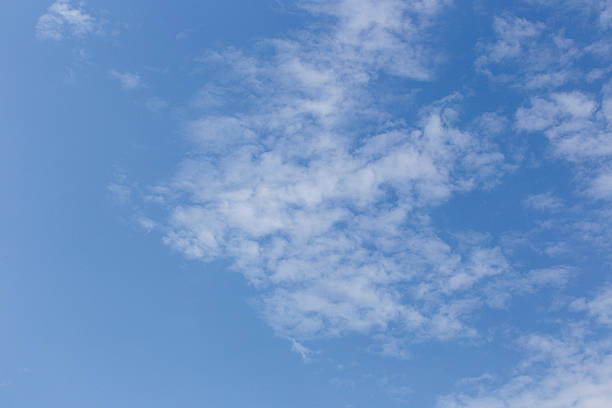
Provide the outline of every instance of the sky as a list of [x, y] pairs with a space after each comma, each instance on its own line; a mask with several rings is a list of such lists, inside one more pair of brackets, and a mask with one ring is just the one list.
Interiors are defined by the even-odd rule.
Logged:
[[3, 196], [0, 205], [0, 407], [10, 408], [134, 407], [475, 408], [610, 408], [612, 401], [612, 0], [238, 0], [122, 1], [32, 0], [4, 2], [0, 19], [0, 180]]

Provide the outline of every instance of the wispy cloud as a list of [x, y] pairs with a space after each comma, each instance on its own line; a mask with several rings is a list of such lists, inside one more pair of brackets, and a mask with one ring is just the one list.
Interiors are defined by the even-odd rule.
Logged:
[[307, 363], [310, 362], [312, 357], [312, 356], [316, 353], [311, 350], [295, 340], [296, 339], [291, 339], [292, 345], [291, 350], [298, 354], [299, 354], [303, 361]]
[[38, 38], [42, 39], [58, 41], [71, 36], [80, 37], [101, 31], [100, 22], [96, 18], [89, 14], [81, 6], [73, 6], [69, 0], [58, 0], [48, 8], [46, 13], [39, 18], [36, 27], [36, 34]]
[[524, 200], [524, 205], [531, 208], [538, 210], [543, 210], [554, 211], [559, 209], [563, 207], [563, 201], [559, 198], [555, 196], [550, 192], [538, 194], [531, 195]]
[[116, 203], [121, 204], [127, 204], [131, 200], [133, 193], [133, 188], [129, 185], [127, 176], [120, 168], [116, 168], [114, 174], [114, 181], [107, 185], [107, 189], [111, 197]]
[[583, 175], [584, 191], [595, 198], [612, 198], [612, 134], [610, 130], [612, 126], [612, 95], [610, 91], [610, 84], [603, 87], [599, 97], [580, 91], [553, 93], [544, 96], [532, 97], [530, 106], [519, 108], [516, 113], [516, 127], [520, 130], [527, 132], [543, 132], [548, 139], [556, 155], [576, 165]]
[[560, 9], [569, 9], [573, 15], [578, 16], [582, 15], [583, 18], [592, 18], [595, 22], [599, 24], [600, 28], [604, 30], [611, 28], [612, 18], [612, 0], [523, 0], [528, 3], [543, 5]]
[[[125, 90], [131, 90], [136, 89], [142, 86], [141, 78], [138, 74], [127, 72], [120, 72], [112, 69], [109, 73], [111, 77], [119, 81], [121, 87]], [[151, 106], [154, 107], [159, 107], [159, 103], [156, 104], [154, 99]]]
[[608, 285], [600, 290], [594, 298], [590, 299], [580, 298], [573, 302], [571, 306], [575, 311], [585, 311], [591, 317], [595, 319], [600, 324], [608, 326], [612, 326], [612, 285]]
[[502, 82], [529, 89], [550, 88], [556, 88], [568, 82], [575, 81], [581, 74], [574, 64], [584, 53], [573, 40], [565, 37], [562, 32], [556, 32], [542, 23], [530, 21], [526, 19], [507, 14], [495, 17], [493, 26], [497, 40], [493, 42], [489, 40], [479, 43], [480, 54], [475, 63], [477, 70], [486, 75], [492, 80]]
[[481, 388], [478, 393], [470, 394], [462, 393], [441, 398], [437, 403], [437, 408], [530, 407], [550, 407], [607, 408], [612, 398], [612, 351], [609, 342], [590, 339], [578, 326], [575, 331], [559, 337], [546, 336], [533, 334], [522, 337], [519, 342], [527, 354], [525, 359], [517, 368], [517, 374], [512, 376], [505, 384]]

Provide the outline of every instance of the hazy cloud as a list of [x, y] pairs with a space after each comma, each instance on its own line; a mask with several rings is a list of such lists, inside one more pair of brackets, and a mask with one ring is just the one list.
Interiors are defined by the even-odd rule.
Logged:
[[73, 6], [69, 0], [58, 0], [50, 6], [45, 14], [39, 17], [36, 27], [37, 38], [58, 41], [70, 36], [81, 37], [90, 34], [98, 32], [101, 28], [97, 19], [88, 13], [80, 6]]
[[[111, 77], [117, 80], [120, 84], [123, 89], [128, 90], [132, 90], [141, 87], [142, 85], [141, 77], [137, 74], [128, 72], [119, 72], [115, 70], [111, 70], [109, 73]], [[159, 105], [158, 100], [152, 100], [152, 107], [158, 107]]]

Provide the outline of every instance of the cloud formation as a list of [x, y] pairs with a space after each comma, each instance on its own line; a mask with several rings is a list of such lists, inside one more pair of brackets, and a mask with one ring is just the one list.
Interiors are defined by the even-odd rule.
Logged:
[[[574, 176], [575, 189], [572, 206], [549, 191], [527, 196], [523, 202], [526, 207], [548, 214], [532, 231], [508, 235], [508, 248], [515, 244], [532, 248], [551, 257], [567, 256], [575, 262], [576, 254], [569, 248], [593, 244], [604, 253], [608, 252], [611, 214], [600, 206], [600, 202], [611, 197], [612, 122], [610, 93], [611, 85], [602, 81], [610, 71], [590, 68], [609, 59], [611, 50], [607, 37], [610, 2], [597, 0], [527, 0], [531, 4], [550, 7], [559, 21], [566, 17], [562, 14], [571, 11], [572, 22], [590, 25], [573, 40], [569, 26], [560, 29], [549, 21], [534, 22], [507, 13], [496, 17], [493, 24], [496, 40], [481, 41], [476, 68], [497, 83], [509, 83], [525, 92], [527, 101], [515, 113], [515, 128], [534, 138], [542, 136], [547, 141], [548, 153], [546, 159], [568, 164]], [[557, 331], [550, 334], [527, 333], [520, 337], [519, 344], [527, 356], [506, 379], [481, 384], [471, 392], [463, 390], [439, 399], [438, 408], [566, 407], [587, 408], [601, 408], [609, 406], [612, 399], [612, 345], [609, 334], [612, 293], [608, 284], [593, 295], [581, 297], [570, 302], [569, 310], [582, 314], [575, 320], [565, 314]], [[559, 266], [535, 271], [536, 281], [568, 281], [573, 273], [571, 267]], [[557, 242], [544, 248], [538, 247], [543, 241], [550, 240], [552, 235]]]
[[36, 36], [41, 39], [58, 41], [71, 36], [80, 37], [100, 31], [100, 25], [96, 18], [86, 12], [83, 8], [73, 6], [69, 0], [58, 0], [48, 8], [46, 13], [39, 17], [36, 27]]
[[596, 330], [612, 326], [612, 286], [607, 285], [591, 298], [580, 298], [571, 303], [570, 308], [577, 312], [583, 312], [594, 319], [591, 323], [585, 320], [571, 321], [561, 327], [561, 334], [554, 335], [528, 334], [519, 338], [518, 344], [525, 353], [525, 357], [505, 383], [489, 385], [472, 394], [460, 393], [440, 398], [438, 402], [438, 408], [461, 408], [534, 407], [557, 408], [567, 407], [586, 408], [603, 408], [608, 406], [612, 400], [612, 343], [607, 335], [599, 335]]
[[[445, 56], [436, 45], [436, 24], [452, 5], [449, 1], [349, 0], [325, 1], [297, 1], [298, 7], [317, 17], [317, 25], [284, 37], [262, 40], [249, 50], [225, 49], [205, 52], [196, 60], [207, 79], [190, 106], [199, 113], [181, 123], [192, 148], [171, 178], [149, 189], [146, 200], [166, 210], [165, 218], [139, 214], [136, 220], [146, 231], [161, 231], [165, 243], [190, 258], [206, 262], [223, 259], [246, 278], [256, 293], [253, 305], [277, 334], [289, 340], [293, 351], [309, 362], [315, 353], [309, 347], [314, 340], [357, 333], [368, 339], [367, 350], [383, 355], [407, 359], [415, 342], [488, 342], [505, 322], [496, 319], [512, 306], [535, 305], [534, 319], [571, 304], [564, 313], [581, 315], [579, 323], [567, 319], [558, 333], [521, 332], [519, 344], [527, 356], [508, 376], [484, 374], [457, 382], [464, 390], [440, 399], [440, 408], [485, 408], [524, 406], [598, 408], [612, 398], [609, 337], [611, 294], [609, 287], [592, 297], [564, 292], [583, 273], [597, 283], [606, 277], [584, 267], [586, 258], [603, 259], [610, 253], [612, 212], [606, 207], [612, 197], [612, 84], [609, 79], [612, 44], [606, 37], [607, 1], [527, 1], [538, 10], [553, 9], [545, 19], [537, 13], [513, 14], [507, 10], [491, 17], [492, 36], [477, 41], [475, 61], [467, 63], [480, 83], [456, 92], [431, 85], [425, 102], [414, 103], [421, 89], [436, 82]], [[441, 225], [435, 217], [447, 209], [455, 220], [470, 217], [491, 231], [456, 231]], [[581, 3], [587, 10], [576, 16], [587, 35], [550, 22], [564, 18]], [[110, 71], [125, 90], [143, 86], [138, 74]], [[509, 190], [485, 196], [482, 191], [494, 189], [508, 175]], [[163, 111], [167, 103], [151, 98], [145, 104], [153, 111]], [[551, 306], [534, 297], [535, 293], [554, 296]], [[113, 184], [108, 188], [119, 197], [128, 194]], [[515, 156], [523, 167], [512, 175]], [[465, 208], [455, 204], [467, 197]], [[479, 391], [465, 391], [477, 383]]]
[[437, 404], [438, 408], [492, 408], [525, 407], [560, 408], [570, 407], [581, 408], [607, 408], [612, 400], [612, 356], [610, 344], [606, 342], [592, 342], [581, 337], [558, 339], [546, 336], [530, 335], [521, 339], [522, 346], [527, 350], [528, 356], [518, 374], [506, 383], [495, 389], [482, 391], [476, 395], [461, 394], [441, 398]]
[[599, 97], [580, 91], [553, 93], [543, 96], [532, 97], [529, 106], [519, 108], [516, 113], [516, 126], [519, 130], [527, 132], [542, 132], [548, 139], [555, 155], [577, 165], [581, 172], [585, 184], [584, 191], [592, 197], [602, 199], [612, 198], [612, 103], [611, 84], [607, 84], [603, 88]]
[[568, 268], [515, 271], [500, 247], [485, 239], [466, 242], [441, 239], [428, 216], [431, 209], [459, 194], [491, 186], [507, 171], [505, 157], [489, 136], [505, 121], [492, 113], [481, 120], [484, 127], [461, 126], [459, 106], [464, 97], [457, 92], [419, 109], [410, 123], [390, 110], [381, 96], [399, 80], [427, 81], [435, 77], [438, 57], [428, 42], [433, 23], [450, 3], [443, 1], [422, 2], [346, 0], [330, 2], [311, 1], [299, 3], [309, 12], [328, 16], [329, 26], [260, 44], [264, 57], [231, 49], [206, 53], [200, 61], [218, 77], [203, 89], [197, 101], [208, 113], [187, 123], [184, 129], [196, 148], [170, 183], [155, 187], [150, 198], [170, 208], [164, 241], [190, 257], [207, 261], [226, 257], [259, 290], [258, 307], [264, 319], [281, 335], [299, 340], [349, 333], [377, 333], [387, 351], [404, 354], [398, 346], [406, 339], [447, 339], [476, 336], [478, 331], [467, 322], [472, 313], [483, 307], [504, 307], [512, 293], [526, 293], [567, 282]]
[[[122, 89], [127, 90], [132, 90], [141, 87], [142, 85], [141, 77], [137, 74], [128, 72], [119, 72], [115, 70], [111, 70], [109, 73], [111, 77], [119, 82]], [[156, 101], [152, 101], [153, 104], [152, 107], [158, 107], [159, 103]]]
[[600, 290], [594, 298], [590, 299], [581, 298], [574, 301], [571, 305], [572, 309], [585, 312], [599, 324], [602, 325], [612, 327], [612, 285], [608, 285]]

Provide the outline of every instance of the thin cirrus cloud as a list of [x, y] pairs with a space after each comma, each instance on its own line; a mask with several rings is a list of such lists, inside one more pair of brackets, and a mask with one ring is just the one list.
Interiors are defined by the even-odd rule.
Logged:
[[[188, 133], [201, 152], [200, 157], [185, 162], [170, 189], [190, 198], [174, 207], [165, 241], [193, 258], [212, 259], [229, 255], [251, 283], [261, 289], [260, 307], [264, 318], [281, 334], [302, 339], [353, 332], [383, 330], [392, 323], [425, 336], [447, 338], [474, 333], [460, 322], [479, 302], [461, 295], [474, 284], [510, 270], [499, 248], [479, 248], [462, 256], [431, 232], [422, 212], [429, 206], [447, 199], [456, 191], [465, 191], [490, 178], [503, 163], [503, 156], [493, 147], [454, 125], [456, 95], [422, 110], [419, 126], [383, 125], [379, 132], [368, 137], [349, 123], [361, 114], [378, 120], [387, 114], [372, 102], [367, 89], [379, 71], [386, 70], [394, 75], [423, 80], [432, 76], [423, 43], [408, 45], [436, 14], [437, 3], [424, 8], [393, 1], [380, 2], [348, 1], [340, 3], [308, 2], [305, 7], [312, 12], [330, 14], [338, 22], [314, 41], [286, 39], [273, 41], [275, 56], [272, 63], [233, 50], [207, 55], [204, 61], [235, 70], [231, 79], [259, 97], [255, 105], [233, 115], [208, 115], [187, 125]], [[403, 299], [397, 288], [412, 282], [413, 303]], [[462, 177], [453, 175], [461, 167]]]
[[[612, 354], [610, 354], [610, 345], [604, 342], [593, 342], [577, 328], [577, 332], [559, 339], [547, 336], [533, 335], [522, 337], [518, 343], [525, 351], [527, 355], [518, 373], [506, 383], [496, 388], [488, 386], [480, 389], [477, 395], [464, 394], [452, 395], [439, 398], [437, 408], [444, 408], [548, 407], [607, 408], [612, 400]], [[543, 365], [544, 369], [539, 368]]]
[[[141, 78], [139, 74], [128, 72], [121, 72], [114, 70], [110, 70], [109, 74], [112, 78], [118, 81], [122, 89], [127, 90], [133, 90], [139, 88], [143, 86]], [[154, 103], [154, 107], [160, 107]]]
[[59, 41], [69, 37], [83, 37], [89, 34], [98, 33], [101, 31], [101, 22], [93, 16], [89, 14], [81, 7], [73, 6], [69, 0], [58, 0], [48, 8], [46, 13], [39, 17], [36, 27], [36, 34], [39, 39]]
[[532, 208], [537, 210], [546, 211], [553, 211], [561, 209], [563, 206], [563, 200], [557, 197], [550, 192], [546, 192], [548, 193], [535, 194], [528, 196], [523, 202], [526, 207]]
[[[517, 130], [530, 133], [542, 133], [546, 136], [555, 155], [576, 165], [583, 185], [583, 192], [595, 198], [604, 199], [612, 197], [612, 132], [612, 82], [601, 84], [598, 94], [580, 89], [580, 80], [596, 81], [603, 77], [602, 68], [584, 69], [592, 64], [584, 64], [585, 57], [604, 67], [610, 63], [610, 45], [605, 23], [592, 37], [577, 40], [567, 37], [563, 29], [553, 29], [541, 22], [535, 22], [507, 14], [496, 18], [493, 24], [497, 39], [493, 42], [481, 42], [481, 53], [476, 62], [477, 69], [486, 74], [494, 81], [512, 81], [514, 85], [533, 91], [528, 103], [516, 110], [515, 123]], [[583, 6], [598, 15], [600, 21], [606, 20], [611, 5], [609, 1], [588, 1], [532, 1], [543, 5], [568, 7], [572, 10], [578, 6]], [[567, 87], [562, 91], [554, 91], [561, 86]]]
[[612, 327], [612, 285], [608, 285], [599, 291], [593, 298], [589, 299], [581, 298], [574, 301], [570, 306], [573, 310], [580, 311], [585, 311], [591, 317], [595, 319], [601, 325]]

